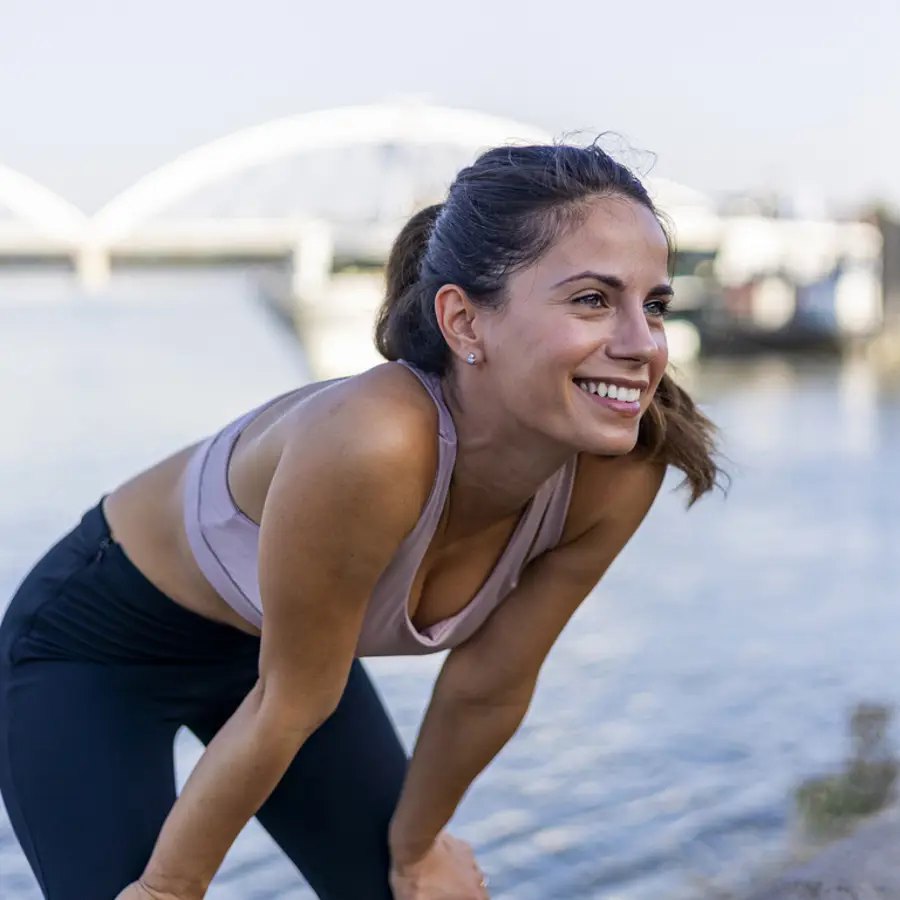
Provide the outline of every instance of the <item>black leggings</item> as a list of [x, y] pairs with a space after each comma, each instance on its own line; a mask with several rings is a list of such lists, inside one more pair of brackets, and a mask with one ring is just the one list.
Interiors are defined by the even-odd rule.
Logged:
[[[97, 506], [38, 563], [19, 588], [0, 626], [0, 789], [14, 830], [47, 900], [109, 900], [141, 874], [176, 795], [172, 739], [182, 724], [208, 744], [256, 682], [259, 639], [185, 610], [151, 585], [112, 540], [102, 510]], [[396, 732], [361, 664], [356, 660], [338, 710], [303, 746], [282, 781], [259, 811], [258, 820], [298, 868], [322, 900], [389, 900], [387, 832], [408, 762]]]

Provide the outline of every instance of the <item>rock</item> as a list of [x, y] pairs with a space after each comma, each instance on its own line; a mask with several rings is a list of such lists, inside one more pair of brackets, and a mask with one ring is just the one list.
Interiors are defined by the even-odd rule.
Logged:
[[767, 888], [755, 892], [745, 900], [883, 900], [900, 898], [900, 808], [895, 807], [860, 828], [852, 835], [830, 846], [811, 861], [788, 871]]

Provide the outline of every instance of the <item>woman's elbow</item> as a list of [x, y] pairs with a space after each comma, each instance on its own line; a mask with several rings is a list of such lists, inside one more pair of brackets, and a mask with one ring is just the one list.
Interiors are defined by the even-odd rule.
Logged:
[[256, 704], [257, 712], [256, 717], [260, 727], [269, 733], [279, 735], [298, 747], [334, 713], [343, 695], [344, 683], [317, 686], [301, 692], [283, 689], [276, 681], [261, 678], [257, 685], [258, 697]]

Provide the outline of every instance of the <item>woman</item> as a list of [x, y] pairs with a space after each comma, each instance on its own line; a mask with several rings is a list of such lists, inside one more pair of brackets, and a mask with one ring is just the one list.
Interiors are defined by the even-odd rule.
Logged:
[[[443, 831], [467, 789], [521, 725], [543, 661], [564, 626], [644, 519], [671, 464], [683, 470], [693, 502], [717, 482], [712, 425], [668, 376], [664, 321], [671, 295], [668, 240], [641, 182], [597, 147], [534, 146], [490, 150], [458, 175], [445, 203], [417, 213], [398, 236], [387, 266], [387, 295], [375, 336], [387, 363], [355, 377], [304, 387], [254, 410], [200, 445], [184, 449], [113, 491], [41, 560], [19, 588], [0, 629], [0, 785], [13, 827], [48, 900], [195, 900], [201, 898], [242, 826], [255, 814], [324, 900], [485, 898], [487, 886], [468, 847]], [[410, 761], [359, 660], [366, 656], [431, 653], [449, 648]], [[184, 724], [208, 746], [176, 801], [171, 741]]]

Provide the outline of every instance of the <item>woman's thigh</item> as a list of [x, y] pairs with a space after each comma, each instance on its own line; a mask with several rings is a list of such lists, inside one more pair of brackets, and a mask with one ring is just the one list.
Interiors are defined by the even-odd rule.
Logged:
[[215, 708], [232, 685], [255, 677], [257, 640], [180, 608], [148, 582], [113, 541], [99, 506], [42, 558], [22, 582], [0, 622], [0, 791], [20, 844], [48, 900], [112, 900], [120, 889], [141, 874], [176, 795], [172, 740], [189, 713]]
[[[306, 878], [321, 900], [393, 900], [389, 887], [388, 826], [395, 809], [407, 768], [407, 756], [395, 729], [361, 662], [354, 662], [342, 700], [334, 714], [304, 744], [278, 786], [259, 811], [258, 820]], [[207, 744], [224, 721], [224, 717], [189, 723], [189, 728]]]
[[0, 661], [0, 791], [15, 833], [47, 900], [112, 900], [123, 887], [141, 875], [175, 795], [172, 747], [175, 728], [140, 707], [102, 667], [61, 661], [31, 662], [13, 666], [6, 660]]

